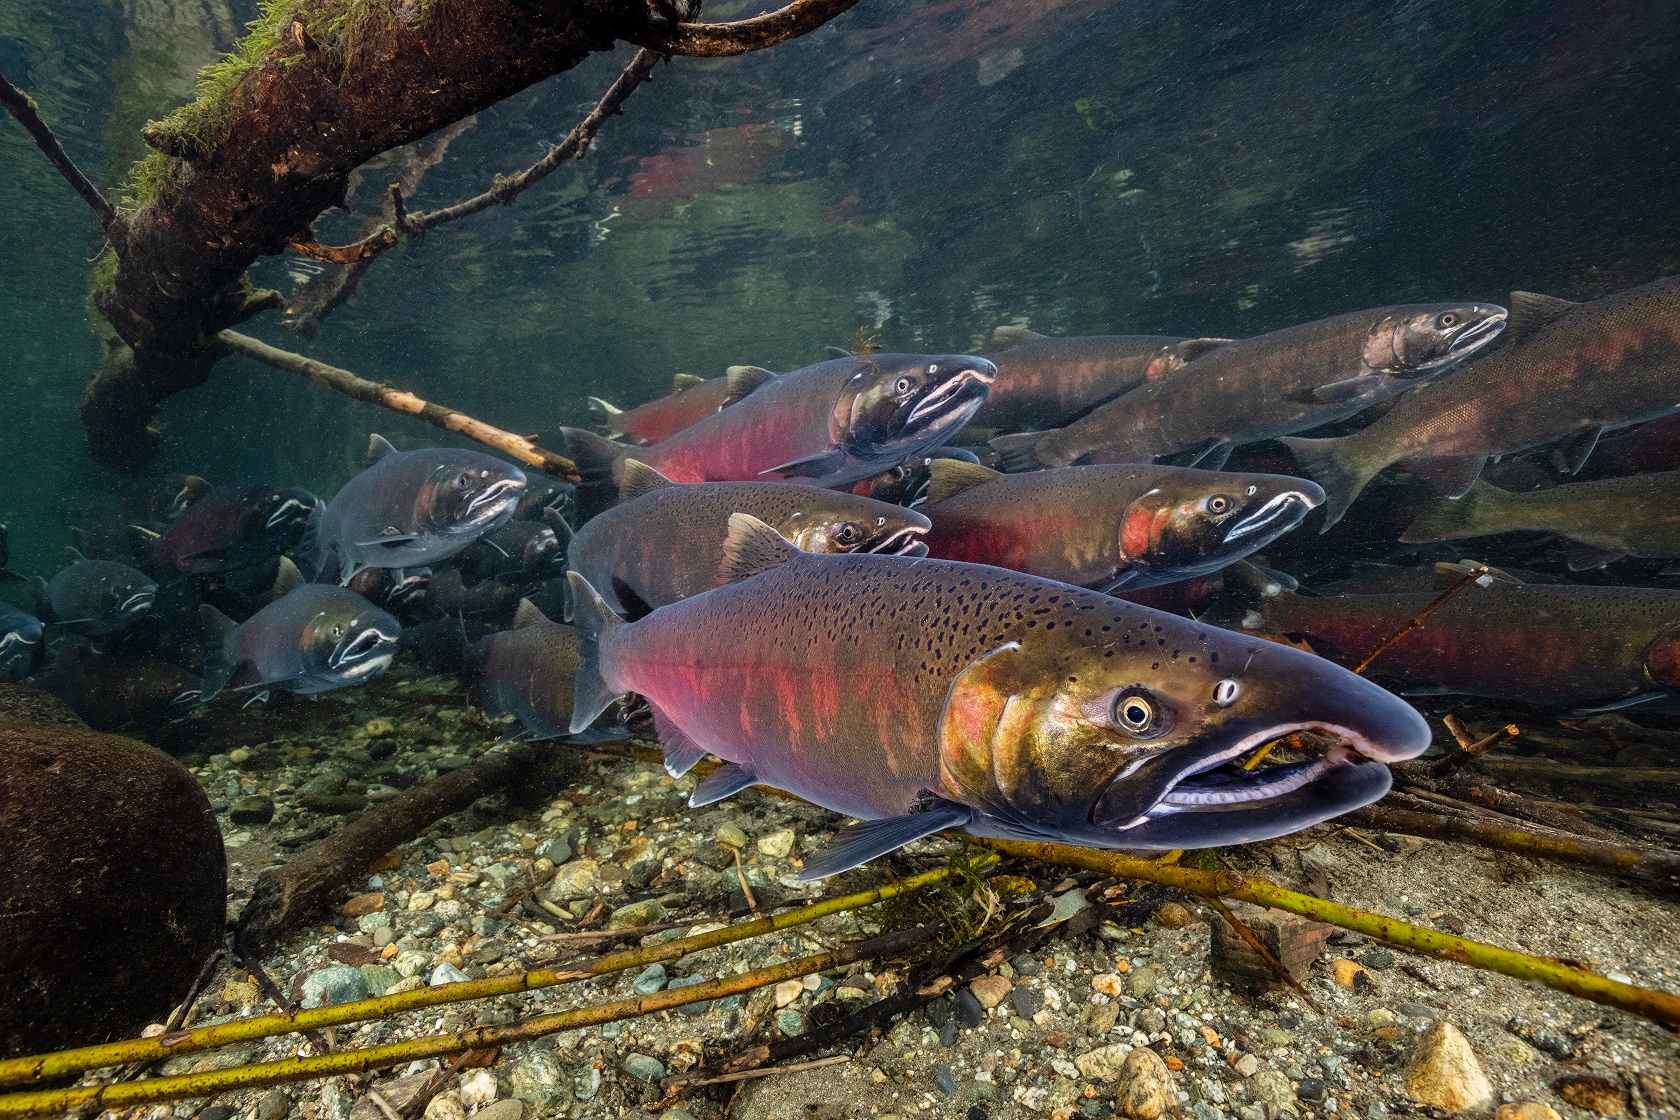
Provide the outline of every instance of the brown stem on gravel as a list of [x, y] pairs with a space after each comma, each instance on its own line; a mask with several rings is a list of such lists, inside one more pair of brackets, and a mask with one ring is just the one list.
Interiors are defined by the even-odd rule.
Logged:
[[1455, 598], [1491, 570], [1485, 564], [1468, 572], [1465, 576], [1422, 609], [1392, 634], [1379, 643], [1352, 671], [1359, 675], [1383, 653], [1396, 644], [1413, 630], [1420, 626], [1429, 616]]
[[1277, 978], [1309, 1004], [1317, 1012], [1321, 1012], [1319, 1005], [1287, 968], [1231, 910], [1223, 901], [1217, 898], [1205, 899], [1249, 947], [1271, 967]]
[[1497, 773], [1564, 782], [1665, 789], [1671, 789], [1680, 783], [1680, 769], [1624, 766], [1585, 766], [1506, 756], [1483, 759], [1483, 764]]
[[365, 869], [370, 862], [411, 838], [434, 821], [465, 809], [481, 797], [504, 787], [526, 771], [536, 756], [535, 747], [512, 741], [502, 749], [489, 752], [471, 764], [445, 774], [379, 805], [336, 833], [304, 850], [284, 865], [263, 872], [234, 930], [236, 950], [249, 957], [292, 925], [317, 912], [340, 885]]
[[1435, 764], [1431, 772], [1434, 777], [1446, 777], [1469, 763], [1477, 761], [1493, 746], [1518, 736], [1521, 732], [1517, 724], [1507, 724], [1479, 740], [1468, 742], [1459, 737], [1459, 732], [1449, 727], [1458, 743], [1458, 749]]
[[112, 204], [75, 164], [50, 128], [40, 117], [36, 103], [0, 73], [0, 102], [27, 132], [59, 173], [93, 210], [107, 236], [116, 241], [122, 237], [121, 222]]
[[[1436, 792], [1429, 797], [1452, 808], [1471, 808], [1480, 813], [1522, 822], [1534, 823], [1553, 829], [1611, 843], [1622, 843], [1625, 837], [1593, 823], [1575, 805], [1543, 800], [1519, 794], [1490, 785], [1486, 782], [1461, 775], [1444, 787], [1451, 792], [1452, 798]], [[1425, 791], [1408, 787], [1407, 792], [1422, 797]]]
[[355, 398], [421, 419], [434, 426], [482, 443], [556, 478], [574, 482], [579, 481], [574, 462], [539, 446], [530, 439], [502, 430], [453, 409], [422, 399], [416, 395], [361, 378], [350, 372], [261, 342], [254, 338], [231, 331], [221, 331], [217, 340], [227, 352], [240, 354]]
[[1594, 868], [1652, 884], [1670, 887], [1680, 886], [1680, 853], [1656, 848], [1611, 844], [1563, 833], [1531, 830], [1468, 818], [1420, 813], [1374, 805], [1348, 813], [1343, 819], [1375, 829], [1433, 839], [1465, 842], [1518, 854]]

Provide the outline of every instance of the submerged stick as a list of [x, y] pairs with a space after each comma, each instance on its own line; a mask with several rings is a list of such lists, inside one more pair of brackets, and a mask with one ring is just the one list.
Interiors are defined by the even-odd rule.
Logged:
[[529, 1041], [550, 1034], [613, 1022], [725, 997], [877, 957], [896, 955], [926, 942], [934, 933], [933, 927], [921, 926], [744, 974], [629, 999], [531, 1018], [504, 1026], [480, 1026], [459, 1032], [315, 1056], [294, 1058], [125, 1084], [22, 1092], [0, 1095], [0, 1117], [58, 1113], [87, 1104], [115, 1111], [134, 1106], [369, 1071], [407, 1062]]
[[1397, 630], [1382, 641], [1351, 671], [1359, 675], [1383, 653], [1390, 649], [1413, 630], [1420, 626], [1432, 614], [1455, 598], [1479, 579], [1488, 574], [1490, 570], [1486, 565], [1481, 565], [1470, 572], [1419, 611]]
[[0, 102], [28, 133], [37, 146], [62, 176], [94, 212], [106, 234], [116, 240], [121, 231], [119, 218], [112, 204], [71, 159], [60, 141], [40, 116], [35, 102], [0, 73]]
[[[956, 869], [948, 866], [858, 893], [825, 900], [775, 915], [652, 946], [621, 951], [572, 969], [542, 969], [515, 975], [455, 983], [280, 1015], [261, 1016], [152, 1038], [93, 1045], [47, 1054], [0, 1060], [0, 1085], [30, 1082], [131, 1061], [149, 1061], [277, 1035], [389, 1017], [402, 1012], [477, 999], [516, 994], [627, 970], [807, 924], [827, 916], [854, 910], [913, 893], [950, 877]], [[972, 870], [997, 862], [990, 853], [967, 866]]]
[[1006, 855], [1039, 860], [1167, 884], [1204, 897], [1236, 899], [1274, 908], [1354, 931], [1398, 948], [1534, 982], [1604, 1005], [1614, 1007], [1670, 1027], [1680, 1027], [1680, 996], [1617, 982], [1558, 962], [1458, 937], [1283, 888], [1267, 880], [1247, 877], [1233, 871], [1203, 872], [1125, 856], [1115, 852], [1056, 844], [975, 838], [973, 842]]
[[1467, 841], [1494, 849], [1608, 871], [1645, 882], [1680, 887], [1680, 852], [1610, 843], [1562, 833], [1534, 830], [1466, 817], [1431, 814], [1373, 805], [1348, 813], [1343, 819], [1376, 829], [1439, 840]]
[[238, 353], [363, 401], [406, 414], [500, 451], [551, 476], [573, 482], [580, 481], [573, 461], [539, 446], [531, 439], [509, 433], [458, 411], [360, 377], [348, 371], [267, 344], [240, 333], [224, 330], [216, 338], [227, 352]]

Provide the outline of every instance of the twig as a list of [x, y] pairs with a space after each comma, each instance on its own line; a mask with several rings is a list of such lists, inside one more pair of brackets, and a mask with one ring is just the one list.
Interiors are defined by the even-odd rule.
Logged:
[[1664, 789], [1671, 789], [1680, 783], [1680, 769], [1624, 766], [1589, 766], [1550, 762], [1507, 756], [1483, 759], [1483, 764], [1498, 772], [1520, 774], [1526, 777], [1563, 781]]
[[[1459, 740], [1459, 749], [1435, 764], [1432, 771], [1434, 777], [1444, 777], [1472, 762], [1478, 761], [1494, 745], [1516, 737], [1521, 733], [1516, 724], [1507, 724], [1479, 740], [1468, 743]], [[1456, 730], [1453, 735], [1458, 738]]]
[[1443, 717], [1443, 723], [1462, 750], [1469, 750], [1473, 740], [1468, 730], [1455, 714], [1449, 713]]
[[764, 49], [806, 34], [853, 7], [859, 0], [796, 0], [782, 8], [756, 17], [734, 22], [717, 24], [681, 23], [668, 38], [651, 31], [642, 44], [665, 54], [701, 57], [725, 57]]
[[0, 102], [27, 132], [61, 175], [93, 210], [102, 228], [114, 243], [121, 240], [122, 224], [112, 204], [74, 163], [50, 128], [40, 117], [36, 103], [0, 73]]
[[1460, 580], [1419, 611], [1396, 631], [1377, 645], [1352, 671], [1359, 675], [1382, 654], [1419, 626], [1432, 614], [1455, 598], [1482, 577], [1488, 574], [1490, 569], [1484, 564], [1465, 574]]
[[370, 1089], [365, 1095], [386, 1118], [386, 1120], [403, 1120], [403, 1118], [377, 1089]]
[[1656, 848], [1612, 844], [1559, 832], [1541, 831], [1466, 818], [1420, 813], [1375, 804], [1347, 814], [1346, 818], [1375, 829], [1436, 839], [1468, 842], [1503, 851], [1599, 869], [1649, 883], [1680, 887], [1680, 853]]
[[849, 1054], [840, 1054], [816, 1060], [788, 1065], [750, 1069], [685, 1083], [683, 1088], [693, 1088], [759, 1078], [787, 1073], [797, 1072], [850, 1062], [853, 1057]]
[[749, 908], [757, 917], [760, 913], [759, 907], [745, 876], [740, 850], [731, 846], [733, 854], [738, 880]]
[[1624, 984], [1550, 960], [1439, 932], [1283, 888], [1269, 881], [1228, 871], [1202, 872], [1130, 857], [1114, 852], [1045, 843], [974, 838], [973, 842], [1004, 854], [1162, 883], [1209, 898], [1236, 899], [1274, 908], [1345, 928], [1402, 949], [1532, 981], [1672, 1027], [1680, 1027], [1680, 996]]
[[419, 418], [430, 424], [489, 446], [556, 478], [579, 482], [575, 465], [570, 459], [539, 447], [533, 440], [499, 429], [453, 409], [423, 399], [415, 395], [364, 379], [348, 371], [275, 347], [248, 336], [225, 329], [216, 338], [227, 351], [243, 355], [363, 401]]
[[921, 926], [748, 973], [640, 997], [536, 1017], [504, 1026], [479, 1026], [464, 1031], [310, 1057], [295, 1058], [112, 1086], [29, 1091], [0, 1096], [0, 1117], [57, 1113], [89, 1103], [114, 1110], [133, 1106], [368, 1071], [410, 1061], [509, 1045], [564, 1031], [604, 1024], [716, 999], [880, 956], [894, 956], [928, 941], [935, 929]]
[[619, 114], [631, 93], [649, 79], [662, 54], [645, 48], [638, 51], [589, 114], [537, 162], [512, 176], [498, 177], [488, 191], [435, 211], [407, 213], [403, 206], [401, 193], [393, 187], [394, 221], [381, 225], [360, 241], [338, 247], [310, 241], [293, 242], [290, 248], [310, 258], [334, 263], [364, 265], [396, 244], [400, 235], [421, 236], [433, 228], [480, 212], [494, 205], [510, 205], [517, 196], [545, 178], [565, 162], [581, 158], [607, 118]]
[[[287, 1033], [385, 1018], [403, 1012], [470, 1000], [517, 994], [637, 968], [811, 923], [829, 915], [852, 911], [915, 892], [949, 878], [956, 870], [948, 866], [865, 891], [826, 900], [763, 918], [655, 945], [620, 951], [567, 970], [542, 969], [515, 975], [455, 983], [325, 1007], [239, 1020], [170, 1035], [82, 1047], [49, 1054], [0, 1060], [0, 1085], [40, 1081], [79, 1071], [138, 1060], [149, 1061]], [[969, 869], [988, 866], [997, 858], [987, 853]], [[259, 967], [252, 972], [264, 980]], [[257, 963], [247, 957], [248, 969]]]
[[1317, 1012], [1321, 1012], [1319, 1005], [1287, 968], [1229, 908], [1223, 901], [1216, 897], [1210, 897], [1206, 899], [1247, 945], [1262, 958], [1280, 980], [1304, 1000]]

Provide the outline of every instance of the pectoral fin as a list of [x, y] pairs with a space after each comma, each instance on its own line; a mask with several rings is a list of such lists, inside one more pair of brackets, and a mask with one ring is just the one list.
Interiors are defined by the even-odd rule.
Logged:
[[1310, 395], [1315, 403], [1328, 404], [1351, 400], [1363, 394], [1366, 390], [1375, 386], [1376, 378], [1370, 375], [1364, 375], [1332, 382], [1316, 387]]
[[1574, 434], [1558, 446], [1554, 453], [1559, 468], [1565, 473], [1573, 475], [1579, 472], [1595, 448], [1602, 432], [1602, 428], [1592, 428]]
[[701, 781], [689, 799], [690, 808], [699, 808], [727, 798], [755, 784], [757, 780], [755, 776], [735, 763], [725, 762]]
[[846, 461], [845, 453], [837, 449], [826, 451], [796, 459], [760, 472], [761, 475], [778, 474], [786, 478], [820, 478], [839, 470]]
[[798, 877], [802, 882], [821, 879], [858, 866], [935, 832], [967, 825], [974, 814], [970, 808], [947, 800], [935, 799], [927, 808], [901, 816], [853, 824], [840, 829], [826, 846], [807, 860]]
[[392, 532], [369, 539], [355, 542], [357, 547], [369, 548], [376, 547], [393, 547], [414, 541], [419, 538], [417, 534]]
[[1575, 708], [1572, 713], [1581, 715], [1596, 714], [1620, 710], [1639, 705], [1671, 695], [1665, 691], [1650, 691], [1639, 693], [1600, 705]]
[[1427, 484], [1440, 497], [1459, 498], [1466, 494], [1479, 476], [1486, 461], [1486, 455], [1466, 456], [1407, 460], [1403, 465], [1411, 474]]
[[1564, 550], [1568, 566], [1571, 571], [1582, 571], [1600, 568], [1623, 557], [1627, 554], [1623, 550], [1576, 543], [1569, 543]]
[[709, 752], [696, 743], [659, 708], [650, 703], [649, 707], [663, 751], [665, 769], [672, 778], [682, 777]]

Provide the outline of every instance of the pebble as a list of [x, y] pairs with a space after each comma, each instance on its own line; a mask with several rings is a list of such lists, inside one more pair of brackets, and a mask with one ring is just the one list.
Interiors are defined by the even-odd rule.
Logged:
[[1247, 1086], [1249, 1097], [1256, 1102], [1293, 1113], [1297, 1111], [1295, 1092], [1289, 1078], [1281, 1071], [1269, 1068], [1260, 1070]]
[[403, 979], [395, 969], [384, 965], [369, 964], [361, 966], [359, 970], [364, 980], [368, 994], [374, 997], [383, 996]]
[[1628, 1111], [1628, 1100], [1626, 1092], [1621, 1084], [1609, 1078], [1592, 1074], [1571, 1074], [1558, 1078], [1551, 1087], [1567, 1102], [1585, 1110], [1609, 1116], [1622, 1116]]
[[[697, 1017], [704, 1014], [710, 1005], [710, 1001], [697, 1001], [697, 1002], [680, 1006], [677, 1010], [682, 1014], [689, 1017]], [[694, 976], [670, 980], [667, 985], [667, 990], [674, 990], [706, 982], [707, 978], [703, 976]]]
[[748, 838], [740, 828], [731, 823], [725, 823], [716, 830], [715, 836], [718, 841], [736, 849], [743, 849], [747, 846]]
[[979, 977], [970, 983], [969, 990], [982, 1008], [989, 1010], [999, 1005], [1011, 990], [1012, 986], [1009, 981], [1001, 976], [991, 975]]
[[458, 1098], [452, 1093], [439, 1093], [428, 1104], [424, 1113], [425, 1120], [466, 1120], [466, 1111]]
[[400, 951], [392, 962], [393, 966], [402, 977], [407, 978], [417, 976], [424, 967], [430, 963], [431, 959], [430, 954], [414, 949]]
[[789, 856], [793, 848], [795, 837], [794, 831], [788, 827], [771, 832], [757, 839], [757, 848], [760, 853], [773, 859], [783, 859]]
[[1480, 1109], [1492, 1103], [1493, 1091], [1468, 1040], [1455, 1026], [1443, 1020], [1436, 1020], [1423, 1032], [1406, 1060], [1403, 1082], [1406, 1093], [1420, 1102], [1456, 1112]]
[[1366, 969], [1356, 961], [1344, 958], [1331, 960], [1334, 981], [1339, 987], [1354, 988], [1362, 984], [1366, 986], [1373, 984], [1372, 978]]
[[1243, 1053], [1233, 1064], [1233, 1068], [1245, 1078], [1252, 1078], [1259, 1072], [1259, 1060], [1253, 1054]]
[[1365, 1017], [1366, 1023], [1369, 1028], [1374, 1029], [1393, 1026], [1398, 1022], [1398, 1017], [1393, 1010], [1382, 1007], [1378, 1007], [1370, 1010]]
[[1539, 1101], [1525, 1101], [1502, 1104], [1495, 1111], [1494, 1120], [1561, 1120], [1560, 1116], [1551, 1106]]
[[1400, 1013], [1409, 1017], [1435, 1019], [1438, 1014], [1435, 1009], [1427, 1006], [1413, 1003], [1400, 1003], [1397, 1008]]
[[366, 998], [368, 994], [368, 987], [365, 979], [358, 969], [345, 965], [335, 965], [311, 974], [303, 983], [301, 1004], [303, 1008], [309, 1009], [338, 1004]]
[[1501, 1060], [1513, 1065], [1525, 1065], [1534, 1062], [1538, 1057], [1538, 1052], [1526, 1043], [1514, 1038], [1506, 1038], [1495, 1044], [1494, 1052]]
[[941, 1093], [949, 1097], [955, 1097], [957, 1092], [955, 1080], [952, 1070], [948, 1065], [939, 1065], [936, 1074], [936, 1083]]
[[525, 1108], [524, 1104], [515, 1098], [496, 1101], [481, 1108], [474, 1115], [474, 1120], [523, 1120]]
[[473, 1109], [477, 1109], [495, 1099], [498, 1092], [497, 1080], [491, 1071], [479, 1068], [463, 1078], [458, 1093], [464, 1105]]
[[1174, 1105], [1176, 1098], [1166, 1065], [1156, 1052], [1146, 1047], [1140, 1047], [1132, 1051], [1122, 1064], [1115, 1093], [1117, 1111], [1132, 1120], [1156, 1120]]
[[1157, 909], [1154, 915], [1155, 922], [1166, 929], [1175, 930], [1183, 928], [1193, 920], [1193, 916], [1187, 908], [1176, 902], [1167, 902]]
[[1017, 1013], [1024, 1018], [1030, 1019], [1040, 1010], [1044, 1003], [1044, 996], [1041, 990], [1024, 986], [1016, 986], [1010, 994], [1010, 1000]]
[[268, 797], [252, 795], [239, 797], [231, 803], [229, 810], [229, 820], [236, 825], [258, 825], [267, 824], [273, 818], [275, 810], [274, 802]]
[[1075, 1060], [1076, 1068], [1081, 1075], [1089, 1079], [1113, 1082], [1120, 1077], [1123, 1065], [1133, 1048], [1123, 1044], [1111, 1044], [1081, 1054]]
[[667, 908], [656, 899], [648, 899], [613, 909], [608, 928], [621, 929], [658, 923], [667, 919], [669, 915]]
[[382, 928], [390, 928], [392, 919], [390, 913], [381, 910], [360, 916], [357, 920], [357, 927], [360, 932], [371, 933]]
[[275, 1089], [264, 1095], [257, 1108], [256, 1120], [284, 1120], [291, 1113], [291, 1100], [284, 1091]]
[[1158, 983], [1157, 976], [1154, 970], [1146, 967], [1132, 968], [1128, 975], [1127, 985], [1130, 995], [1136, 998], [1143, 999], [1151, 996], [1155, 993]]
[[549, 885], [547, 896], [551, 901], [562, 902], [591, 897], [600, 893], [602, 888], [599, 865], [594, 859], [581, 859], [558, 867], [554, 878]]
[[359, 918], [383, 911], [386, 899], [380, 890], [353, 896], [342, 905], [341, 912], [349, 917]]
[[966, 988], [958, 991], [954, 998], [952, 1010], [955, 1021], [965, 1028], [977, 1027], [984, 1019], [984, 1009], [975, 995]]
[[1322, 1102], [1328, 1093], [1328, 1087], [1324, 1081], [1318, 1078], [1306, 1077], [1300, 1079], [1296, 1086], [1295, 1092], [1298, 1099], [1314, 1103]]
[[790, 1037], [795, 1037], [803, 1034], [805, 1030], [805, 1021], [800, 1012], [790, 1007], [779, 1012], [776, 1017], [776, 1025], [783, 1035]]
[[632, 1053], [623, 1060], [622, 1069], [631, 1076], [651, 1085], [665, 1076], [666, 1068], [658, 1059], [640, 1053]]
[[[537, 858], [545, 858], [558, 867], [567, 863], [572, 860], [574, 853], [572, 846], [564, 836], [551, 841], [546, 845], [537, 850]], [[497, 864], [492, 867], [501, 867], [507, 865]]]
[[803, 983], [795, 979], [778, 983], [775, 987], [775, 1002], [778, 1009], [787, 1007], [800, 998], [804, 991]]
[[1396, 964], [1396, 956], [1390, 951], [1381, 947], [1371, 949], [1360, 956], [1359, 961], [1366, 967], [1375, 971], [1384, 971], [1394, 968]]
[[938, 1037], [941, 1047], [948, 1049], [955, 1045], [959, 1028], [956, 1019], [949, 1019], [939, 1028]]
[[650, 965], [635, 977], [632, 986], [636, 994], [645, 996], [653, 994], [664, 988], [667, 980], [667, 972], [664, 965], [656, 962]]
[[429, 986], [439, 986], [445, 984], [465, 981], [469, 979], [458, 967], [446, 962], [437, 966], [430, 975]]
[[1090, 983], [1092, 988], [1096, 991], [1111, 998], [1118, 997], [1123, 993], [1124, 985], [1122, 979], [1119, 975], [1111, 973], [1101, 973], [1092, 977]]
[[551, 1050], [537, 1050], [504, 1065], [502, 1071], [508, 1082], [509, 1095], [529, 1106], [534, 1113], [545, 1117], [565, 1112], [572, 1102], [571, 1075]]
[[1012, 958], [1010, 963], [1019, 974], [1025, 976], [1036, 976], [1042, 969], [1042, 965], [1031, 953], [1023, 952]]

